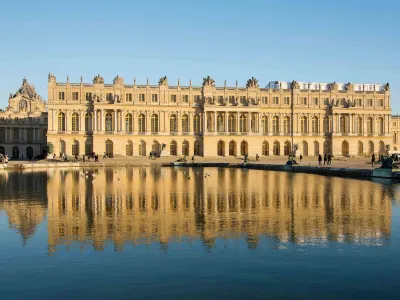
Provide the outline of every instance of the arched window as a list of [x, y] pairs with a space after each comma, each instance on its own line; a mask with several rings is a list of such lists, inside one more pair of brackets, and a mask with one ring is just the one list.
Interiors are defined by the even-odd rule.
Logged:
[[156, 133], [159, 131], [159, 119], [157, 114], [152, 114], [151, 119], [151, 132]]
[[182, 132], [187, 133], [189, 132], [189, 122], [188, 117], [185, 113], [182, 117]]
[[303, 156], [308, 156], [308, 143], [305, 141], [303, 141], [302, 144]]
[[320, 153], [319, 146], [319, 142], [315, 141], [314, 142], [314, 156], [318, 156]]
[[72, 145], [72, 155], [75, 156], [79, 156], [79, 142], [75, 140]]
[[379, 152], [380, 154], [384, 154], [386, 152], [385, 149], [385, 145], [383, 141], [380, 141], [379, 144]]
[[217, 147], [217, 155], [220, 156], [225, 156], [225, 144], [221, 139], [219, 142], [218, 140]]
[[245, 115], [240, 115], [239, 130], [239, 132], [247, 132], [247, 116]]
[[92, 121], [92, 114], [90, 113], [86, 113], [85, 116], [85, 131], [91, 131], [93, 130]]
[[288, 141], [287, 140], [284, 144], [284, 154], [285, 156], [289, 156], [291, 151], [291, 143]]
[[175, 114], [172, 114], [170, 117], [170, 132], [177, 132], [177, 118]]
[[263, 116], [261, 120], [261, 127], [262, 133], [268, 133], [268, 118], [265, 116]]
[[[393, 136], [393, 143], [396, 144], [397, 144], [397, 133], [394, 133]], [[0, 140], [1, 142], [1, 138], [0, 136]], [[1, 135], [1, 131], [0, 133]]]
[[132, 128], [133, 126], [132, 115], [129, 113], [125, 115], [125, 131], [128, 132], [132, 132], [133, 129]]
[[189, 154], [189, 142], [187, 141], [183, 141], [182, 146], [182, 155], [184, 155], [188, 156]]
[[0, 142], [5, 142], [5, 131], [2, 127], [0, 130]]
[[273, 134], [277, 135], [275, 134], [279, 134], [279, 117], [275, 116], [274, 116], [272, 121], [273, 133]]
[[77, 113], [73, 113], [72, 116], [72, 124], [71, 122], [72, 127], [72, 131], [79, 131], [79, 115]]
[[277, 141], [276, 140], [273, 144], [273, 155], [278, 156], [280, 155], [280, 143]]
[[177, 142], [175, 141], [171, 141], [170, 144], [170, 155], [175, 156], [177, 155]]
[[236, 132], [236, 116], [232, 114], [231, 113], [228, 117], [228, 131], [232, 133], [235, 132]]
[[19, 148], [16, 146], [15, 145], [12, 149], [12, 158], [14, 159], [18, 159], [19, 157]]
[[222, 114], [218, 114], [217, 119], [217, 131], [219, 132], [223, 132], [225, 131], [224, 126], [224, 116]]
[[368, 144], [368, 151], [369, 155], [372, 155], [374, 152], [374, 143], [371, 141], [369, 141]]
[[29, 128], [31, 129], [28, 129], [27, 134], [27, 139], [28, 143], [31, 143], [33, 140], [33, 129]]
[[262, 145], [262, 155], [267, 156], [269, 156], [269, 143], [266, 141], [264, 141]]
[[126, 144], [126, 155], [129, 156], [133, 156], [133, 145], [132, 141], [128, 140]]
[[19, 141], [19, 134], [20, 132], [18, 128], [14, 128], [13, 131], [13, 140], [15, 141]]
[[61, 112], [58, 115], [58, 131], [65, 131], [65, 114]]
[[360, 140], [358, 143], [358, 154], [359, 156], [363, 156], [364, 154], [363, 148], [363, 144]]
[[200, 131], [200, 119], [199, 115], [195, 114], [197, 115], [194, 115], [194, 120], [193, 118], [194, 125], [193, 123], [194, 132], [199, 133]]
[[138, 130], [141, 134], [142, 133], [146, 131], [145, 122], [145, 118], [144, 114], [140, 114], [138, 117]]
[[363, 124], [362, 119], [361, 117], [357, 117], [356, 122], [356, 129], [358, 134], [362, 134], [363, 133], [362, 126]]
[[301, 116], [301, 132], [302, 134], [306, 134], [308, 132], [307, 123], [307, 117], [303, 116], [302, 118]]
[[105, 131], [108, 132], [112, 132], [113, 130], [113, 118], [111, 113], [109, 112], [108, 112], [105, 117]]
[[319, 132], [319, 121], [318, 117], [314, 116], [312, 119], [312, 133], [314, 134], [318, 134]]
[[371, 117], [368, 117], [367, 120], [367, 134], [372, 134], [373, 132], [373, 121]]
[[289, 134], [290, 132], [290, 119], [287, 115], [285, 118], [284, 116], [283, 125], [283, 129], [285, 134]]
[[347, 117], [345, 116], [341, 116], [340, 119], [340, 131], [343, 135], [344, 134], [348, 133], [348, 124]]
[[384, 122], [382, 117], [379, 117], [377, 121], [378, 131], [379, 134], [384, 134]]
[[323, 122], [323, 133], [329, 133], [329, 119], [328, 117], [324, 117]]

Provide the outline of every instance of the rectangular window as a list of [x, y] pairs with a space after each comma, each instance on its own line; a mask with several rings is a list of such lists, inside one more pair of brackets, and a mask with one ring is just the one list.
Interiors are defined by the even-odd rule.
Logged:
[[175, 103], [176, 101], [176, 95], [171, 95], [171, 100], [170, 101]]
[[65, 100], [65, 93], [63, 92], [59, 92], [59, 100]]
[[182, 95], [182, 102], [187, 103], [188, 103], [189, 96], [187, 95]]
[[314, 105], [318, 105], [319, 101], [318, 102], [318, 98], [314, 98]]
[[368, 99], [368, 106], [372, 107], [373, 105], [373, 99]]
[[246, 102], [246, 96], [240, 96], [240, 102], [241, 104], [245, 104]]
[[324, 104], [325, 106], [329, 105], [329, 98], [324, 98]]
[[393, 122], [393, 126], [396, 127], [396, 122]]
[[362, 106], [362, 99], [357, 99], [357, 101], [356, 101], [358, 106]]
[[200, 104], [201, 100], [200, 102], [200, 95], [194, 95], [194, 103], [199, 104]]
[[139, 94], [139, 102], [145, 102], [145, 94]]
[[346, 99], [345, 98], [341, 98], [340, 101], [340, 105], [343, 106], [345, 105]]
[[279, 103], [279, 97], [273, 97], [273, 104], [274, 104], [278, 105]]
[[378, 105], [382, 107], [383, 107], [383, 99], [378, 99]]
[[157, 101], [158, 103], [158, 95], [156, 94], [152, 94], [152, 102], [156, 103]]
[[302, 97], [302, 103], [303, 105], [307, 105], [307, 97]]
[[72, 92], [72, 100], [78, 100], [79, 96], [79, 92]]
[[235, 102], [235, 96], [229, 96], [229, 102], [230, 104], [234, 104]]
[[126, 101], [131, 102], [132, 102], [132, 93], [127, 93], [126, 96]]
[[86, 93], [86, 101], [90, 101], [92, 98], [92, 93]]
[[268, 104], [268, 97], [262, 97], [262, 104]]
[[111, 93], [106, 93], [106, 100], [108, 101], [112, 101], [113, 99], [113, 94]]
[[285, 105], [289, 105], [290, 103], [290, 97], [284, 97], [284, 103]]

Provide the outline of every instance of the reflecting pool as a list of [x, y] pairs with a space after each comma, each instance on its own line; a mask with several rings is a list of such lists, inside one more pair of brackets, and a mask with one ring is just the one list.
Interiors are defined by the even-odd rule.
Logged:
[[391, 183], [256, 170], [212, 168], [188, 168], [131, 167], [127, 168], [73, 169], [51, 169], [43, 171], [0, 172], [0, 290], [2, 299], [211, 299], [383, 299], [397, 298], [400, 267], [400, 186]]

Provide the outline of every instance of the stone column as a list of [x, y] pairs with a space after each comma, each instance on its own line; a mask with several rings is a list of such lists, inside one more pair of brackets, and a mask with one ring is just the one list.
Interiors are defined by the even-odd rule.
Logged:
[[261, 131], [261, 114], [259, 113], [257, 113], [257, 121], [258, 125], [257, 132], [260, 133]]
[[214, 111], [214, 124], [213, 129], [214, 127], [214, 132], [217, 132], [217, 113], [218, 112]]
[[114, 110], [114, 126], [113, 131], [116, 132], [118, 131], [118, 110]]
[[248, 133], [252, 132], [251, 125], [251, 119], [252, 115], [249, 111], [248, 113], [248, 120], [247, 124], [248, 122], [247, 126], [248, 124], [247, 132], [250, 132]]
[[101, 111], [100, 117], [101, 115], [101, 122], [100, 120], [101, 124], [101, 131], [105, 131], [105, 123], [104, 110], [102, 109], [101, 109], [100, 113]]
[[225, 121], [224, 119], [225, 123], [225, 128], [224, 128], [226, 133], [227, 131], [228, 133], [228, 114], [229, 113], [225, 112]]
[[204, 132], [208, 132], [208, 119], [207, 112], [204, 112], [203, 114], [203, 118], [202, 123], [201, 121], [204, 131]]
[[240, 123], [239, 116], [239, 112], [236, 112], [236, 133], [240, 132], [239, 131], [239, 121]]

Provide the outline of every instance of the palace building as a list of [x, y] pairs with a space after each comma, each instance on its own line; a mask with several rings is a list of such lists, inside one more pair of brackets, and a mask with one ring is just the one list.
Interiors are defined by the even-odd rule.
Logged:
[[161, 78], [157, 85], [143, 84], [126, 84], [122, 77], [116, 76], [111, 84], [107, 84], [100, 75], [95, 76], [92, 83], [81, 83], [57, 82], [56, 77], [50, 73], [48, 79], [48, 121], [47, 142], [52, 145], [56, 154], [79, 155], [93, 153], [128, 156], [146, 156], [151, 151], [156, 151], [158, 155], [240, 156], [246, 154], [271, 156], [289, 155], [295, 144], [303, 156], [330, 153], [336, 156], [361, 156], [384, 152], [387, 145], [397, 145], [398, 132], [392, 135], [391, 126], [400, 128], [399, 122], [391, 119], [390, 93], [389, 84], [313, 83], [275, 81], [260, 89], [257, 78], [248, 79], [245, 87], [238, 87], [217, 86], [211, 77], [204, 78], [202, 86], [182, 86], [178, 80], [177, 85], [169, 85], [167, 77]]
[[4, 110], [0, 110], [0, 154], [7, 154], [14, 159], [25, 158], [29, 159], [48, 151], [46, 139], [47, 125], [47, 110], [46, 103], [36, 92], [34, 86], [29, 84], [25, 78], [21, 86], [15, 93], [10, 93], [7, 108]]

